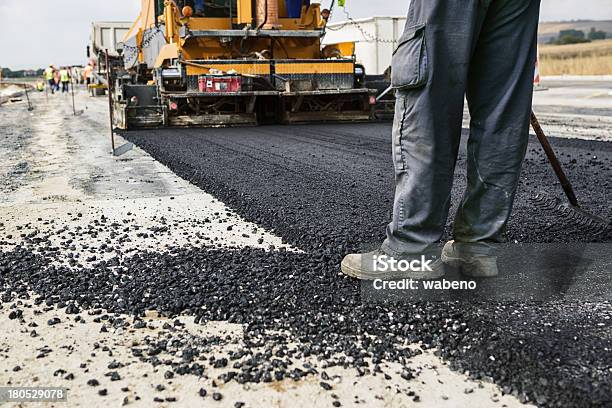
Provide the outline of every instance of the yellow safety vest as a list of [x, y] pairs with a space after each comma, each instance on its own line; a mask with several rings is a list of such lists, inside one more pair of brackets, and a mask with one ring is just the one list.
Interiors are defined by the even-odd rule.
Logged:
[[69, 80], [69, 74], [67, 70], [60, 70], [60, 76], [61, 82], [68, 82]]
[[47, 68], [45, 71], [45, 76], [46, 80], [52, 80], [54, 75], [53, 74], [53, 69], [51, 68]]

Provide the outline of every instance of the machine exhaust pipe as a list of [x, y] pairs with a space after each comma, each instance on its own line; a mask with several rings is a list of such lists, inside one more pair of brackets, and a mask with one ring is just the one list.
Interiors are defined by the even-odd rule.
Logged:
[[258, 29], [276, 29], [280, 27], [279, 23], [278, 0], [257, 0], [256, 5], [256, 20]]

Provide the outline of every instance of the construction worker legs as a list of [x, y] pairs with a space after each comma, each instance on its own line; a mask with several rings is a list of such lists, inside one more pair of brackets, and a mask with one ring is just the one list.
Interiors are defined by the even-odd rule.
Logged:
[[195, 11], [196, 15], [203, 16], [204, 16], [205, 12], [205, 1], [203, 0], [195, 0], [194, 3], [195, 7]]
[[393, 160], [395, 168], [396, 188], [392, 221], [387, 228], [387, 238], [381, 247], [383, 251], [393, 256], [429, 252], [442, 235], [448, 213], [453, 174], [460, 140], [464, 101], [471, 55], [477, 34], [485, 15], [487, 2], [473, 0], [456, 3], [439, 0], [412, 0], [406, 27], [393, 58], [392, 67], [392, 83], [398, 90], [393, 135]]
[[503, 242], [505, 229], [511, 210], [528, 141], [536, 49], [536, 42], [540, 0], [496, 0], [489, 8], [471, 62], [468, 80], [467, 97], [471, 118], [467, 160], [467, 188], [455, 218], [454, 239], [459, 242], [477, 244], [495, 251], [489, 244]]

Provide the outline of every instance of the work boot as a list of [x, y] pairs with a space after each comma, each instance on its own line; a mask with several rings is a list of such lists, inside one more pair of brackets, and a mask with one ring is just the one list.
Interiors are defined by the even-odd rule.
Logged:
[[[398, 258], [388, 255], [379, 249], [368, 253], [358, 254], [350, 254], [345, 256], [341, 264], [341, 269], [344, 274], [362, 280], [371, 280], [382, 279], [386, 280], [407, 279], [431, 280], [441, 278], [445, 272], [445, 268], [444, 264], [439, 257], [427, 256], [420, 254]], [[411, 268], [406, 268], [409, 264]]]
[[498, 275], [497, 256], [483, 253], [479, 253], [469, 244], [463, 244], [451, 240], [445, 244], [442, 252], [441, 259], [444, 263], [452, 267], [458, 268], [463, 275], [474, 278], [481, 278], [494, 277]]

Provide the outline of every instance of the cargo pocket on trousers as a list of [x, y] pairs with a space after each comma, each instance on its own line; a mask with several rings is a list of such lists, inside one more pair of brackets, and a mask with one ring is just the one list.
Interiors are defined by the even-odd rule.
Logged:
[[392, 60], [391, 84], [394, 89], [409, 89], [416, 88], [426, 85], [428, 78], [428, 63], [425, 33], [426, 24], [420, 24], [406, 28], [399, 40], [398, 45], [393, 53]]

